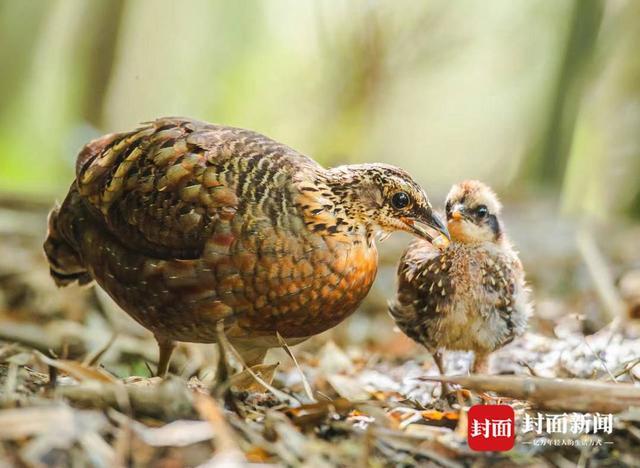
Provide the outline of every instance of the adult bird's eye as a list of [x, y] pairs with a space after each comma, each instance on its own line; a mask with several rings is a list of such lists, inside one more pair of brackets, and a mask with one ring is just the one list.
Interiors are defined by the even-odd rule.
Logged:
[[475, 210], [478, 218], [483, 218], [487, 216], [488, 212], [488, 210], [486, 206], [485, 205], [481, 205]]
[[393, 195], [393, 196], [391, 200], [392, 206], [397, 209], [402, 209], [408, 206], [410, 202], [410, 198], [408, 194], [405, 192], [398, 192]]

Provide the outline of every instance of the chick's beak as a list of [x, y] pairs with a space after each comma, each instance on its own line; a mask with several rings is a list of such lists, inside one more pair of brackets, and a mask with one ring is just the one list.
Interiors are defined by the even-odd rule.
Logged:
[[451, 218], [455, 220], [459, 220], [463, 219], [463, 215], [461, 211], [459, 210], [455, 210], [451, 212]]
[[426, 216], [418, 220], [414, 218], [408, 219], [402, 219], [414, 234], [425, 239], [430, 242], [436, 237], [426, 228], [431, 228], [443, 235], [449, 240], [451, 240], [450, 235], [445, 224], [436, 213], [430, 211]]
[[462, 220], [468, 217], [465, 211], [464, 206], [460, 204], [457, 204], [452, 207], [450, 215], [450, 218], [454, 220]]

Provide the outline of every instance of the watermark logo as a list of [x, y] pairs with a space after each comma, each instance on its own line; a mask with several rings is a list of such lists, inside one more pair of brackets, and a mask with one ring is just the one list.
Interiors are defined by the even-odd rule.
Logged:
[[513, 408], [507, 405], [476, 405], [471, 407], [468, 413], [468, 442], [470, 449], [478, 451], [507, 451], [513, 448], [515, 441], [515, 414]]
[[[540, 436], [530, 441], [523, 441], [524, 444], [561, 446], [559, 445], [595, 445], [612, 444], [600, 436], [612, 434], [614, 418], [612, 414], [591, 413], [576, 413], [546, 414], [538, 412], [534, 414], [524, 413], [519, 423], [519, 432], [523, 435], [529, 434]], [[514, 447], [516, 431], [515, 426], [515, 416], [513, 408], [507, 405], [476, 405], [471, 407], [468, 413], [468, 442], [470, 449], [478, 451], [508, 451]], [[591, 437], [583, 438], [582, 435]], [[562, 438], [562, 434], [568, 437]]]
[[539, 435], [545, 432], [549, 434], [611, 434], [613, 430], [613, 415], [596, 413], [544, 414], [538, 412], [534, 416], [524, 413], [522, 433], [534, 432]]
[[611, 444], [614, 442], [604, 440], [602, 436], [613, 434], [613, 415], [597, 413], [579, 413], [543, 414], [538, 412], [534, 415], [524, 413], [522, 421], [522, 433], [540, 436], [522, 443], [539, 446], [599, 446]]

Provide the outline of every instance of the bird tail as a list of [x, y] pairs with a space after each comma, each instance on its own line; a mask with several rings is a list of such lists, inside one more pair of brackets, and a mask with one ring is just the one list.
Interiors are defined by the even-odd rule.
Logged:
[[61, 208], [59, 205], [53, 208], [48, 217], [48, 230], [47, 237], [43, 245], [45, 254], [50, 266], [50, 273], [55, 282], [58, 287], [64, 287], [77, 281], [81, 285], [87, 284], [93, 281], [91, 277], [83, 263], [81, 256], [76, 249], [66, 238], [61, 227], [62, 220], [61, 215], [69, 200], [67, 199]]

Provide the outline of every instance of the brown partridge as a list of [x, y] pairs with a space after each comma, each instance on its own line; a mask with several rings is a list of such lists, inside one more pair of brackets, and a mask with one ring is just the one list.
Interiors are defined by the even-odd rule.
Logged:
[[349, 165], [326, 170], [311, 159], [256, 132], [179, 118], [162, 118], [130, 132], [110, 134], [88, 143], [78, 155], [75, 179], [63, 204], [51, 211], [45, 249], [56, 284], [97, 282], [128, 314], [154, 333], [160, 348], [158, 374], [165, 374], [175, 341], [215, 343], [217, 324], [222, 321], [227, 336], [249, 365], [261, 362], [268, 348], [280, 345], [275, 333], [295, 343], [333, 327], [354, 312], [371, 287], [377, 268], [376, 235], [394, 231], [406, 231], [431, 240], [427, 225], [445, 234], [447, 230], [432, 209], [425, 193], [402, 169], [382, 164]]
[[466, 181], [452, 187], [446, 201], [446, 214], [451, 243], [441, 250], [426, 242], [416, 241], [408, 249], [401, 260], [398, 272], [399, 284], [396, 300], [390, 304], [390, 312], [400, 329], [415, 341], [422, 344], [432, 353], [440, 371], [444, 375], [443, 349], [475, 352], [474, 372], [485, 372], [488, 354], [508, 343], [524, 332], [531, 311], [521, 262], [504, 232], [500, 216], [501, 206], [494, 192], [487, 186], [477, 181]]

